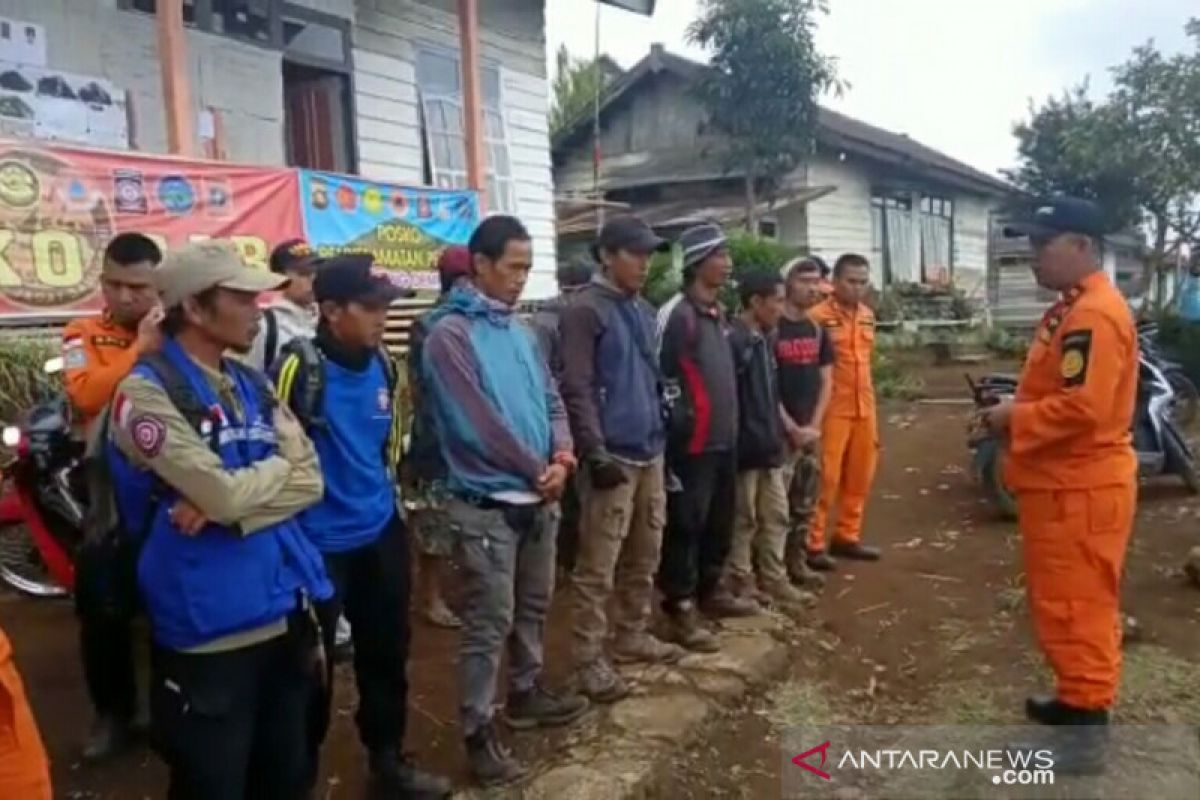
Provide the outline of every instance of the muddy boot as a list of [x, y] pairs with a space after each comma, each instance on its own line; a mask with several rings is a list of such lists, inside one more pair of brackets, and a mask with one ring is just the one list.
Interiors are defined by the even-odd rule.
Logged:
[[619, 636], [614, 644], [613, 655], [615, 662], [623, 664], [634, 663], [663, 664], [673, 664], [679, 661], [687, 652], [678, 645], [663, 641], [647, 633], [641, 633], [635, 635]]
[[882, 553], [878, 548], [866, 545], [859, 542], [842, 542], [834, 541], [830, 547], [830, 554], [836, 557], [862, 561], [876, 561], [880, 559]]
[[836, 570], [836, 561], [824, 551], [810, 551], [807, 555], [806, 562], [808, 567], [817, 572], [830, 572]]
[[713, 653], [718, 651], [720, 647], [716, 637], [703, 625], [698, 612], [691, 601], [685, 601], [667, 612], [667, 624], [666, 639], [692, 652], [705, 653]]
[[419, 770], [395, 748], [382, 748], [369, 754], [369, 763], [373, 786], [373, 794], [378, 797], [399, 797], [415, 800], [440, 800], [451, 796], [451, 785], [446, 779]]
[[764, 584], [763, 589], [770, 598], [773, 605], [787, 612], [795, 612], [812, 607], [815, 603], [815, 598], [812, 594], [799, 590], [783, 580], [776, 582], [771, 582]]
[[762, 609], [756, 601], [748, 597], [737, 597], [724, 587], [718, 587], [711, 596], [701, 602], [701, 609], [704, 614], [715, 619], [737, 618], [755, 616], [762, 613]]
[[129, 721], [125, 718], [112, 715], [103, 715], [96, 718], [82, 753], [82, 758], [89, 762], [100, 762], [114, 757], [131, 747], [133, 736]]
[[525, 776], [526, 770], [513, 756], [510, 750], [500, 741], [493, 723], [489, 723], [465, 738], [465, 744], [470, 771], [478, 784], [487, 787], [511, 783]]
[[[738, 600], [752, 602], [758, 605], [761, 609], [771, 605], [771, 598], [768, 592], [760, 590], [752, 574], [745, 576], [729, 577], [726, 584], [729, 588], [728, 593]], [[718, 594], [722, 593], [719, 588]]]
[[580, 718], [587, 711], [589, 704], [585, 697], [578, 695], [560, 696], [549, 691], [539, 684], [535, 684], [533, 688], [528, 691], [510, 694], [505, 708], [505, 719], [512, 728], [519, 730], [526, 730], [538, 727], [555, 727], [569, 724]]
[[629, 692], [629, 688], [619, 674], [615, 672], [605, 659], [601, 657], [590, 662], [579, 669], [577, 676], [580, 693], [587, 697], [592, 702], [604, 704], [613, 703], [627, 696]]
[[789, 578], [794, 585], [803, 589], [819, 590], [825, 587], [826, 580], [825, 576], [809, 567], [805, 554], [801, 554], [789, 561], [787, 569]]

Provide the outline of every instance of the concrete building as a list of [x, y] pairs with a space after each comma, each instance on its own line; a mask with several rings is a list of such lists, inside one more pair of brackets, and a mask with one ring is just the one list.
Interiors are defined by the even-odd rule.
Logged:
[[[459, 58], [460, 28], [454, 0], [183, 0], [187, 70], [198, 139], [220, 142], [220, 155], [230, 161], [264, 165], [289, 165], [354, 173], [383, 181], [451, 187], [468, 186], [463, 78]], [[556, 242], [547, 118], [548, 90], [545, 49], [545, 0], [489, 0], [478, 2], [478, 56], [488, 211], [519, 214], [535, 239], [535, 273], [527, 293], [534, 297], [552, 293]], [[46, 68], [102, 78], [127, 97], [130, 149], [159, 153], [168, 152], [168, 133], [153, 0], [0, 0], [0, 16], [41, 26], [46, 34]]]
[[[875, 285], [953, 282], [974, 298], [986, 298], [990, 216], [1013, 191], [1008, 184], [902, 135], [890, 132], [823, 108], [818, 125], [816, 155], [786, 178], [775, 202], [759, 205], [759, 233], [831, 260], [848, 250], [866, 254], [873, 263]], [[702, 217], [737, 224], [745, 217], [744, 173], [720, 163], [720, 135], [708, 128], [704, 110], [688, 89], [702, 65], [672, 54], [656, 44], [649, 55], [609, 86], [601, 101], [601, 167], [598, 187], [594, 186], [592, 116], [587, 113], [556, 136], [553, 143], [555, 187], [562, 212], [559, 216], [560, 257], [571, 253], [594, 236], [596, 214], [577, 201], [584, 197], [622, 202], [666, 234]]]

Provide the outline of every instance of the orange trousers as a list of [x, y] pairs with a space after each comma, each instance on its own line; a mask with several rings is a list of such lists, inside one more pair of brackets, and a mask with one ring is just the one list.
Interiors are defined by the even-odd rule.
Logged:
[[1125, 485], [1085, 490], [1051, 491], [1020, 491], [1017, 495], [1028, 599], [1036, 638], [1056, 677], [1058, 700], [1077, 708], [1093, 710], [1110, 708], [1115, 700], [1121, 669], [1121, 622], [1119, 612], [1120, 581], [1136, 505], [1136, 482]]
[[876, 416], [872, 414], [861, 418], [825, 416], [822, 433], [822, 477], [821, 492], [809, 533], [807, 545], [810, 553], [825, 550], [828, 514], [836, 501], [838, 505], [837, 527], [833, 537], [835, 541], [850, 543], [859, 542], [865, 507], [873, 480], [878, 460], [878, 438]]
[[48, 762], [38, 729], [25, 696], [22, 682], [12, 658], [11, 646], [6, 636], [0, 630], [0, 798], [16, 800], [51, 800], [52, 796]]

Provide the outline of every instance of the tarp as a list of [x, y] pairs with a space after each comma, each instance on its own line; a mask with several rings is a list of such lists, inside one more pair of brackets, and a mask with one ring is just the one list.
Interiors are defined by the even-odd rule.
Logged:
[[305, 230], [310, 243], [323, 257], [341, 252], [370, 252], [374, 257], [376, 266], [386, 270], [394, 282], [407, 288], [437, 290], [438, 282], [435, 269], [439, 254], [448, 244], [465, 244], [477, 224], [479, 215], [478, 198], [473, 192], [452, 191], [384, 185], [342, 175], [300, 170], [300, 183]]
[[99, 282], [103, 249], [114, 234], [134, 230], [155, 238], [165, 249], [205, 238], [231, 238], [249, 267], [265, 269], [271, 248], [284, 239], [305, 236], [325, 255], [348, 250], [369, 251], [398, 284], [417, 289], [437, 289], [435, 263], [444, 246], [466, 242], [480, 217], [477, 194], [469, 191], [448, 191], [371, 182], [341, 175], [283, 168], [269, 168], [0, 140], [0, 319], [71, 317], [101, 309]]

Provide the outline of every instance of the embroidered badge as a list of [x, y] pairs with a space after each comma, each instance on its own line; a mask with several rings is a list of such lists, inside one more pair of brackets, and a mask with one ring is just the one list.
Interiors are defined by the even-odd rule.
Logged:
[[131, 421], [129, 427], [130, 436], [135, 446], [142, 455], [148, 458], [153, 458], [158, 455], [166, 439], [167, 430], [165, 424], [158, 418], [146, 415], [140, 415]]
[[1062, 339], [1062, 357], [1060, 363], [1060, 373], [1064, 381], [1064, 386], [1075, 386], [1082, 385], [1085, 381], [1089, 360], [1092, 335], [1091, 330], [1076, 330], [1065, 334]]

